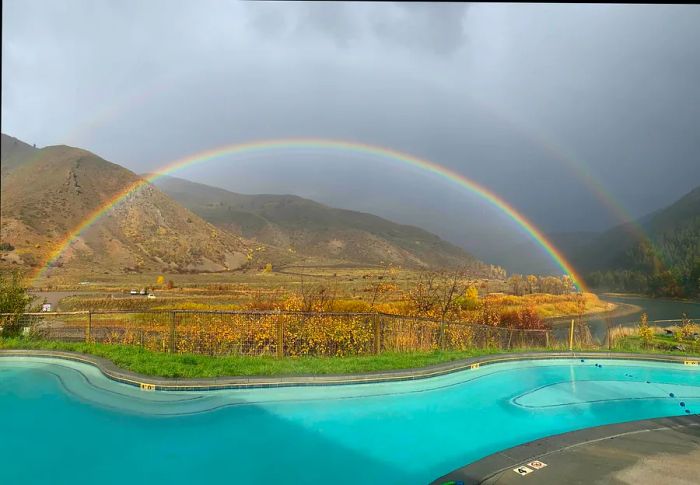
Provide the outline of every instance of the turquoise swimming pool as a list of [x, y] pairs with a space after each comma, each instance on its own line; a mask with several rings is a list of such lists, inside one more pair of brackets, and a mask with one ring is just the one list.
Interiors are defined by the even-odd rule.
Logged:
[[582, 428], [625, 421], [700, 412], [700, 369], [680, 363], [581, 359], [535, 360], [493, 364], [434, 378], [394, 383], [195, 392], [145, 391], [107, 379], [94, 366], [58, 359], [3, 356], [0, 360], [0, 484], [162, 483], [303, 484], [424, 484], [452, 470], [494, 452], [541, 437]]

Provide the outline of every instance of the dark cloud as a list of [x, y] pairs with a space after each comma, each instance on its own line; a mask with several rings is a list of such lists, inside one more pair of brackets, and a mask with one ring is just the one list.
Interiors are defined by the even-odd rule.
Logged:
[[[69, 143], [86, 148], [138, 172], [149, 171], [166, 162], [214, 146], [265, 138], [304, 136], [343, 138], [395, 148], [441, 163], [496, 191], [546, 231], [600, 230], [618, 221], [601, 191], [606, 191], [635, 217], [667, 204], [700, 183], [700, 99], [697, 88], [700, 84], [700, 10], [699, 6], [436, 4], [167, 1], [10, 0], [3, 3], [2, 131], [38, 145]], [[401, 165], [331, 153], [302, 157], [278, 152], [252, 160], [226, 159], [182, 175], [242, 192], [282, 192], [310, 196], [331, 204], [378, 213], [406, 223], [417, 223], [482, 254], [507, 240], [525, 238], [506, 217], [457, 186]]]

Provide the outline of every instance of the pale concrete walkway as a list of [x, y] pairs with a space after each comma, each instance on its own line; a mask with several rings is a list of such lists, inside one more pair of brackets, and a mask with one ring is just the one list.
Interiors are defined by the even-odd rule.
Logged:
[[[447, 475], [433, 483], [438, 484], [449, 483], [515, 485], [533, 484], [544, 485], [606, 484], [655, 485], [661, 483], [669, 485], [700, 485], [700, 415], [696, 415], [634, 422], [587, 429], [539, 440], [492, 455]], [[528, 464], [536, 461], [540, 468]], [[519, 467], [522, 475], [515, 471]]]

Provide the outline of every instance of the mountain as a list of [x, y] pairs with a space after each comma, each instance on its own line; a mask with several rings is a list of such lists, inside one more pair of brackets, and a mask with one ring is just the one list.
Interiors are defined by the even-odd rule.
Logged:
[[700, 295], [700, 188], [699, 186], [668, 207], [648, 215], [635, 222], [617, 226], [593, 239], [590, 243], [570, 254], [571, 261], [587, 278], [593, 286], [609, 289], [619, 289], [631, 291], [646, 291], [659, 296], [691, 296]]
[[467, 266], [484, 271], [491, 270], [490, 266], [480, 262], [464, 250], [442, 240], [437, 236], [417, 227], [395, 223], [371, 214], [329, 207], [314, 201], [293, 195], [244, 195], [217, 188], [172, 177], [161, 176], [153, 182], [162, 191], [207, 221], [223, 229], [252, 240], [286, 249], [307, 258], [324, 258], [339, 262], [376, 265], [390, 263], [406, 267], [442, 267]]
[[33, 156], [40, 151], [36, 148], [22, 141], [2, 133], [0, 145], [1, 160], [0, 167], [0, 174], [4, 175], [24, 163], [30, 161]]
[[[0, 238], [3, 245], [0, 264], [4, 266], [35, 267], [41, 265], [66, 235], [119, 193], [142, 179], [130, 171], [82, 149], [65, 146], [53, 146], [37, 149], [3, 134], [0, 167], [2, 173]], [[132, 192], [122, 202], [107, 210], [104, 216], [86, 229], [54, 264], [59, 267], [89, 272], [109, 273], [135, 271], [221, 271], [244, 267], [268, 249], [215, 227], [175, 202], [151, 184], [145, 184], [142, 188]]]

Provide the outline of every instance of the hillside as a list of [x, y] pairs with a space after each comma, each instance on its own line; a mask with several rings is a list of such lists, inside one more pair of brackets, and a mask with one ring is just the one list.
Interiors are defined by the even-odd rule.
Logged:
[[572, 263], [585, 274], [592, 285], [600, 288], [633, 291], [645, 291], [656, 295], [677, 296], [695, 296], [700, 294], [700, 186], [668, 207], [651, 214], [631, 224], [620, 225], [600, 235], [588, 244], [571, 254]]
[[[54, 146], [37, 149], [2, 134], [2, 155], [0, 162], [2, 169], [0, 237], [4, 246], [1, 265], [16, 267], [37, 267], [62, 239], [96, 209], [124, 189], [140, 179], [137, 175], [118, 165], [109, 162], [87, 151], [66, 146]], [[84, 232], [56, 263], [58, 272], [69, 269], [104, 273], [142, 271], [220, 271], [240, 268], [248, 264], [251, 257], [255, 262], [266, 249], [213, 226], [173, 201], [156, 188], [149, 184], [129, 196]]]
[[407, 267], [450, 267], [466, 265], [474, 269], [489, 271], [491, 267], [478, 261], [463, 249], [441, 240], [438, 236], [413, 226], [397, 224], [374, 215], [329, 207], [311, 200], [292, 195], [245, 195], [172, 177], [161, 177], [154, 182], [161, 190], [180, 203], [209, 222], [243, 237], [259, 242], [288, 249], [304, 257], [325, 258], [347, 263], [370, 264], [395, 264]]
[[20, 165], [24, 163], [28, 163], [40, 150], [22, 141], [10, 136], [2, 134], [0, 145], [1, 160], [0, 167], [0, 173], [4, 175]]

